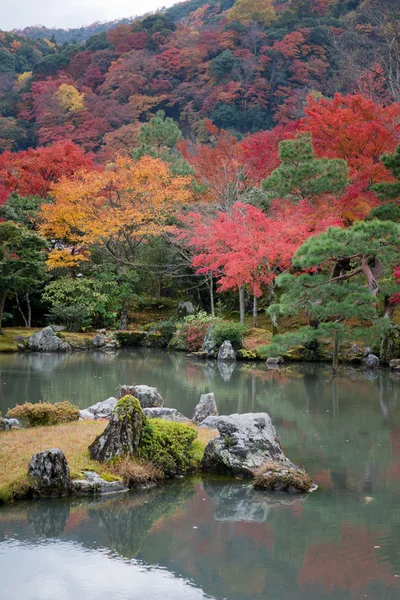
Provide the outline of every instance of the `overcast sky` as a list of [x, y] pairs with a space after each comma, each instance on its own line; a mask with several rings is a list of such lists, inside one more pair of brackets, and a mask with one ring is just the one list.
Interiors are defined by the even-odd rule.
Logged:
[[36, 25], [44, 25], [48, 27], [59, 27], [68, 28], [91, 24], [96, 21], [108, 21], [121, 18], [140, 15], [164, 6], [171, 6], [180, 0], [0, 0], [0, 30], [8, 30]]

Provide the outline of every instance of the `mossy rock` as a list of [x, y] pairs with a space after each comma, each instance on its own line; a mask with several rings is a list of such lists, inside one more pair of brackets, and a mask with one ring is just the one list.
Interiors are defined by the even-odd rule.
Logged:
[[308, 493], [317, 488], [311, 478], [302, 470], [290, 468], [274, 463], [264, 465], [256, 474], [253, 484], [254, 488], [269, 491], [273, 491], [295, 493]]

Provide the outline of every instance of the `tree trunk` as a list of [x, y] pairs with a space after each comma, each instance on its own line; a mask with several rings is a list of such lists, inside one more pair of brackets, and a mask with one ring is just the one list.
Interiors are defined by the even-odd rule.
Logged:
[[240, 317], [240, 322], [241, 324], [245, 324], [245, 306], [244, 289], [241, 285], [239, 288], [239, 297]]
[[211, 308], [211, 313], [212, 317], [215, 317], [215, 309], [214, 294], [213, 277], [212, 273], [210, 273], [209, 278], [210, 302]]
[[4, 310], [5, 301], [7, 296], [7, 290], [1, 290], [0, 293], [0, 332], [2, 329], [2, 325]]
[[127, 326], [128, 314], [126, 309], [124, 308], [121, 309], [120, 318], [120, 324], [119, 322], [120, 330], [126, 331], [127, 330]]
[[29, 293], [27, 292], [26, 291], [25, 298], [27, 306], [27, 316], [22, 309], [19, 299], [18, 293], [16, 291], [15, 294], [17, 307], [23, 319], [26, 328], [30, 328], [31, 326], [31, 307]]
[[253, 305], [253, 327], [257, 327], [258, 325], [258, 321], [257, 302], [257, 298], [254, 294]]
[[338, 369], [339, 359], [339, 349], [340, 343], [339, 334], [337, 330], [335, 332], [334, 343], [333, 356], [332, 369], [333, 375], [336, 375]]

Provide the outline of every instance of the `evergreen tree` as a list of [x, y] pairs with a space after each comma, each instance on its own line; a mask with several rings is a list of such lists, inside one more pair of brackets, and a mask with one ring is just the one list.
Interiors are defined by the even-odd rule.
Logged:
[[4, 311], [4, 307], [6, 299], [10, 293], [26, 292], [36, 287], [43, 277], [44, 269], [44, 258], [42, 250], [45, 244], [44, 240], [36, 234], [36, 233], [14, 223], [5, 221], [0, 224], [0, 330]]
[[284, 140], [279, 145], [279, 156], [282, 164], [261, 184], [270, 197], [281, 198], [289, 198], [296, 202], [302, 199], [312, 200], [324, 194], [338, 194], [345, 188], [348, 182], [348, 171], [346, 161], [339, 159], [317, 158], [314, 151], [310, 135], [304, 133], [293, 140]]
[[390, 200], [395, 201], [395, 204], [400, 203], [400, 145], [398, 145], [395, 152], [392, 154], [389, 153], [382, 156], [381, 159], [386, 168], [391, 171], [392, 175], [398, 181], [394, 182], [388, 182], [377, 184], [372, 188], [381, 200], [385, 202]]
[[[400, 254], [400, 224], [375, 220], [368, 222], [359, 222], [349, 229], [331, 228], [325, 233], [308, 239], [299, 249], [293, 259], [294, 272], [280, 276], [277, 283], [284, 288], [280, 302], [269, 309], [276, 315], [296, 315], [302, 312], [306, 314], [309, 324], [295, 333], [277, 336], [268, 348], [269, 353], [279, 352], [294, 344], [314, 343], [321, 338], [333, 337], [334, 341], [333, 362], [333, 372], [337, 371], [340, 341], [344, 339], [363, 339], [366, 335], [371, 336], [380, 330], [384, 333], [391, 327], [390, 319], [384, 319], [377, 300], [378, 293], [384, 297], [389, 297], [397, 288], [393, 276], [393, 270]], [[349, 324], [349, 319], [358, 321], [359, 327], [354, 327]], [[370, 327], [366, 328], [362, 326], [362, 321], [369, 321]]]
[[180, 175], [184, 176], [189, 175], [192, 171], [191, 167], [183, 158], [176, 148], [176, 144], [182, 138], [182, 134], [177, 123], [171, 118], [165, 116], [165, 112], [160, 110], [156, 114], [149, 122], [141, 126], [137, 139], [139, 146], [132, 151], [132, 156], [135, 160], [139, 160], [145, 155], [160, 159], [168, 163], [174, 175]]

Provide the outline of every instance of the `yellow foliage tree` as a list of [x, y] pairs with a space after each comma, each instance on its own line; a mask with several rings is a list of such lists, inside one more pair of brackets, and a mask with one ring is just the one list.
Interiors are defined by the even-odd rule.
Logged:
[[79, 92], [73, 85], [66, 84], [62, 84], [58, 89], [55, 95], [62, 108], [69, 112], [73, 112], [84, 109], [84, 94]]
[[52, 193], [55, 202], [42, 205], [40, 230], [44, 236], [61, 242], [61, 249], [56, 249], [49, 253], [48, 264], [49, 268], [76, 266], [81, 261], [87, 260], [87, 255], [91, 248], [95, 247], [100, 249], [116, 261], [123, 264], [134, 264], [137, 247], [149, 236], [156, 236], [169, 229], [168, 220], [175, 212], [191, 202], [193, 198], [191, 188], [192, 179], [188, 177], [174, 176], [164, 162], [159, 159], [144, 156], [139, 162], [127, 157], [118, 157], [115, 162], [103, 171], [82, 172], [73, 179], [65, 178], [53, 186]]
[[255, 22], [265, 27], [271, 24], [276, 18], [275, 10], [271, 0], [236, 0], [236, 2], [228, 14], [228, 19], [243, 22]]

